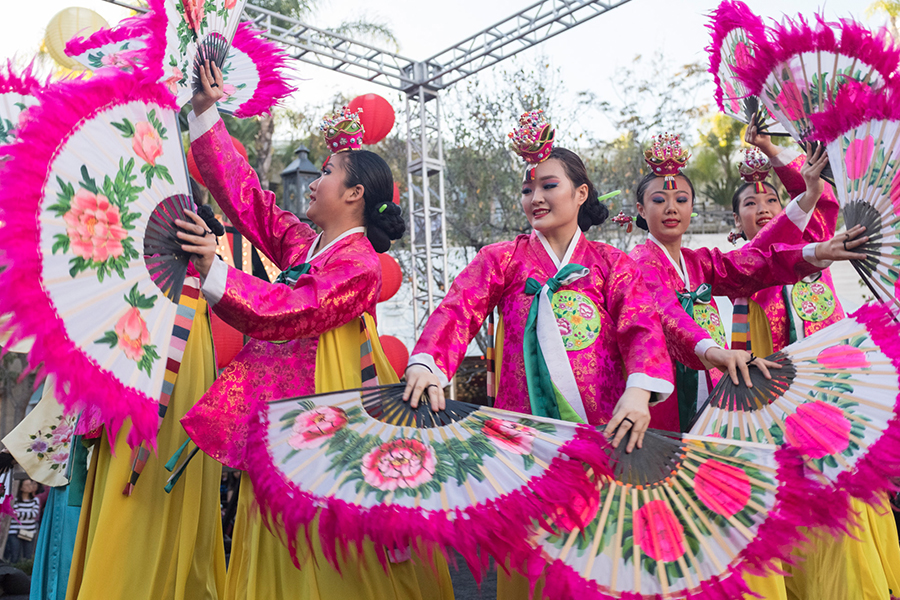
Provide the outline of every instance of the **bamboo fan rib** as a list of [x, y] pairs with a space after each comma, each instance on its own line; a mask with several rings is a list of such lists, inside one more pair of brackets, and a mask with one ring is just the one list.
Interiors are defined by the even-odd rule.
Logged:
[[[614, 476], [600, 476], [595, 495], [589, 502], [578, 505], [580, 513], [578, 521], [565, 514], [549, 515], [554, 529], [540, 529], [535, 544], [547, 565], [547, 588], [553, 598], [576, 597], [630, 598], [647, 597], [680, 597], [702, 591], [710, 597], [740, 597], [740, 573], [757, 562], [761, 536], [772, 535], [771, 525], [783, 517], [774, 517], [779, 480], [775, 446], [729, 441], [648, 430], [642, 448], [626, 455], [621, 449], [607, 451], [618, 462]], [[785, 544], [794, 537], [789, 528], [778, 532]], [[769, 532], [762, 530], [769, 521]]]
[[844, 480], [851, 481], [857, 477], [860, 461], [872, 461], [878, 444], [896, 444], [892, 436], [885, 438], [895, 416], [899, 386], [896, 362], [897, 329], [887, 308], [869, 304], [853, 315], [805, 338], [770, 357], [784, 367], [773, 372], [773, 380], [765, 380], [755, 367], [751, 365], [753, 388], [749, 389], [742, 382], [736, 386], [724, 377], [713, 391], [691, 430], [694, 434], [719, 436], [726, 439], [791, 445], [806, 458], [808, 467], [833, 482], [844, 472]]

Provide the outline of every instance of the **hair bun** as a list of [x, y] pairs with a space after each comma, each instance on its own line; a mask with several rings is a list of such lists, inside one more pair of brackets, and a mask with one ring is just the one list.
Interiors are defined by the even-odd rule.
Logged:
[[406, 224], [399, 206], [390, 201], [381, 204], [367, 214], [368, 237], [376, 252], [382, 253], [389, 250], [391, 241], [402, 237], [406, 229]]
[[579, 210], [578, 217], [578, 222], [579, 228], [583, 231], [587, 231], [593, 226], [598, 226], [607, 220], [609, 213], [608, 205], [599, 201], [597, 192], [591, 184], [588, 198], [582, 205]]
[[635, 225], [642, 230], [649, 231], [649, 227], [647, 222], [644, 217], [640, 215], [636, 215], [635, 220]]

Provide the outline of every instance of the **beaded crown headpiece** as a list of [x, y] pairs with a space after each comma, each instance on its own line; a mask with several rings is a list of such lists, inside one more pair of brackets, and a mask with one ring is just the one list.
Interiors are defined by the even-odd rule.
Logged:
[[755, 193], [765, 193], [766, 189], [763, 183], [772, 167], [768, 159], [761, 151], [756, 148], [748, 148], [744, 150], [742, 159], [738, 162], [738, 170], [743, 181], [747, 183], [755, 183]]
[[[544, 115], [543, 110], [539, 109], [521, 114], [519, 121], [519, 126], [512, 132], [508, 134], [510, 139], [510, 147], [530, 165], [536, 165], [546, 160], [550, 155], [555, 137], [555, 131]], [[527, 181], [533, 181], [536, 166], [527, 170], [526, 177]]]
[[681, 144], [679, 136], [666, 133], [659, 136], [653, 136], [652, 146], [644, 152], [644, 158], [654, 175], [665, 178], [664, 189], [669, 190], [677, 189], [675, 177], [686, 164], [691, 155]]
[[340, 111], [331, 116], [326, 116], [319, 127], [323, 133], [327, 146], [332, 153], [337, 153], [350, 150], [361, 150], [364, 128], [358, 115], [363, 112], [361, 107], [357, 112], [353, 112], [345, 105]]

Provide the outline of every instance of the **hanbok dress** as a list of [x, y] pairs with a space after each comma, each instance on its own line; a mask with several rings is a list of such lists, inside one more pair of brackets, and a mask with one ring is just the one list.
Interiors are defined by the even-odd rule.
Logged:
[[[253, 245], [286, 272], [289, 284], [270, 284], [216, 260], [201, 288], [218, 317], [251, 338], [182, 423], [196, 444], [211, 457], [237, 469], [246, 467], [245, 448], [249, 421], [261, 403], [289, 397], [361, 387], [360, 348], [361, 322], [370, 333], [375, 367], [381, 384], [398, 381], [379, 344], [373, 317], [381, 286], [380, 263], [362, 228], [351, 228], [325, 247], [318, 248], [320, 236], [295, 215], [276, 206], [274, 193], [263, 191], [253, 170], [236, 151], [215, 107], [199, 116], [190, 115], [191, 146], [198, 168], [214, 199], [230, 220]], [[340, 572], [327, 562], [316, 534], [311, 536], [312, 546], [300, 543], [302, 569], [296, 569], [284, 544], [263, 525], [252, 486], [246, 476], [241, 486], [224, 598], [231, 600], [313, 600], [337, 598], [417, 600], [453, 598], [452, 586], [443, 556], [435, 552], [433, 565], [413, 553], [412, 559], [381, 566], [371, 542], [359, 553], [350, 547], [343, 556]]]

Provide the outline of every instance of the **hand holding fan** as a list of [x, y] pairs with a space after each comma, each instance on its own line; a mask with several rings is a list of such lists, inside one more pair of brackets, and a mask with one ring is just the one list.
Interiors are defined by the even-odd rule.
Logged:
[[648, 430], [642, 447], [629, 454], [606, 447], [605, 451], [617, 463], [613, 475], [599, 477], [596, 494], [586, 503], [579, 503], [581, 523], [562, 515], [546, 515], [546, 521], [553, 527], [539, 526], [532, 542], [536, 549], [516, 566], [535, 580], [542, 574], [546, 579], [544, 595], [552, 599], [584, 598], [619, 599], [703, 597], [720, 600], [744, 597], [748, 590], [743, 580], [744, 574], [760, 574], [771, 560], [788, 557], [791, 547], [804, 539], [797, 526], [818, 523], [836, 526], [840, 522], [827, 512], [842, 513], [837, 507], [819, 502], [818, 486], [800, 476], [799, 459], [791, 449], [777, 450], [775, 446]]
[[189, 323], [182, 310], [191, 310], [197, 294], [182, 295], [187, 258], [174, 241], [171, 220], [192, 205], [175, 110], [166, 89], [122, 72], [101, 78], [56, 84], [42, 92], [39, 105], [30, 109], [33, 118], [20, 130], [17, 142], [9, 148], [10, 159], [2, 164], [4, 185], [0, 191], [0, 211], [9, 228], [0, 242], [0, 249], [9, 259], [9, 265], [0, 275], [0, 287], [17, 292], [0, 296], [0, 312], [11, 312], [12, 341], [31, 336], [36, 339], [29, 355], [29, 364], [57, 377], [57, 398], [68, 410], [87, 410], [107, 426], [109, 436], [114, 436], [127, 417], [133, 421], [129, 444], [153, 439], [174, 379], [168, 372], [167, 360], [179, 361]]
[[819, 16], [816, 26], [811, 26], [802, 18], [796, 21], [788, 20], [783, 24], [771, 27], [768, 44], [759, 44], [751, 61], [734, 67], [735, 72], [750, 94], [759, 96], [769, 111], [798, 142], [804, 142], [812, 132], [811, 115], [827, 108], [841, 88], [851, 82], [857, 82], [876, 90], [883, 86], [900, 64], [900, 51], [883, 31], [876, 35], [853, 21], [843, 20], [837, 23], [827, 23]]
[[754, 59], [758, 45], [767, 46], [765, 27], [761, 19], [739, 0], [725, 0], [714, 10], [709, 28], [712, 32], [712, 43], [707, 49], [710, 59], [709, 72], [713, 74], [716, 86], [715, 97], [719, 109], [724, 113], [746, 124], [758, 122], [759, 131], [771, 135], [788, 135], [782, 126], [774, 120], [764, 105], [760, 105], [759, 98], [749, 92], [743, 82], [735, 76], [736, 68], [746, 68]]
[[816, 137], [826, 143], [834, 179], [834, 187], [841, 204], [846, 226], [865, 225], [869, 241], [858, 250], [870, 256], [866, 261], [850, 261], [877, 299], [900, 307], [900, 201], [900, 88], [893, 83], [877, 93], [862, 85], [848, 85], [823, 112], [812, 116]]
[[478, 555], [479, 548], [502, 561], [513, 545], [526, 538], [530, 521], [545, 512], [555, 513], [574, 497], [588, 498], [595, 488], [586, 475], [581, 459], [586, 458], [597, 469], [605, 469], [605, 454], [584, 455], [576, 424], [451, 401], [444, 412], [434, 413], [423, 403], [415, 410], [402, 401], [403, 384], [261, 403], [257, 421], [251, 425], [248, 442], [248, 472], [265, 517], [286, 531], [286, 542], [295, 558], [298, 533], [320, 515], [318, 534], [329, 560], [335, 557], [335, 544], [356, 544], [366, 537], [389, 549], [421, 543], [454, 546], [464, 557], [476, 575], [487, 565], [487, 554]]
[[825, 481], [834, 482], [860, 499], [869, 500], [874, 493], [893, 487], [889, 479], [900, 475], [900, 429], [897, 408], [900, 379], [900, 328], [887, 307], [874, 303], [863, 307], [849, 317], [811, 335], [767, 358], [782, 364], [782, 369], [770, 371], [773, 379], [767, 380], [751, 364], [752, 390], [742, 382], [735, 386], [728, 377], [720, 380], [690, 432], [701, 435], [716, 435], [728, 440], [763, 442], [779, 445], [787, 444], [797, 449], [807, 461], [807, 467]]

